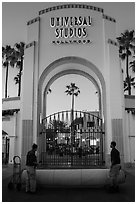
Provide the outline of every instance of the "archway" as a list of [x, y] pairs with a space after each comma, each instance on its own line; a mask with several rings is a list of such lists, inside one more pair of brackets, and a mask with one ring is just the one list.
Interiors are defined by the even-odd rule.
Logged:
[[82, 58], [76, 57], [63, 57], [65, 58], [61, 58], [53, 62], [47, 67], [45, 69], [41, 75], [38, 86], [38, 114], [39, 118], [42, 112], [43, 114], [43, 109], [45, 109], [44, 104], [43, 106], [45, 99], [46, 101], [46, 93], [51, 84], [58, 78], [64, 75], [69, 74], [78, 74], [84, 76], [92, 82], [96, 87], [99, 92], [100, 103], [101, 115], [105, 117], [106, 113], [106, 89], [105, 82], [104, 78], [102, 74], [96, 66], [87, 60]]
[[[48, 83], [45, 88], [44, 90], [43, 97], [43, 117], [46, 117], [47, 115], [47, 109], [46, 111], [47, 105], [46, 106], [47, 102], [47, 93], [50, 86], [51, 88], [51, 86], [55, 81], [60, 79], [60, 81], [62, 77], [68, 76], [68, 77], [72, 75], [80, 76], [82, 79], [82, 77], [88, 80], [89, 82], [89, 83], [93, 84], [93, 85], [97, 91], [98, 95], [98, 100], [99, 98], [98, 105], [99, 113], [100, 117], [103, 117], [102, 107], [101, 102], [102, 104], [101, 99], [101, 93], [100, 88], [97, 83], [93, 77], [91, 77], [83, 71], [72, 69], [71, 71], [70, 69], [68, 70], [62, 71], [55, 75], [54, 76]], [[75, 79], [73, 79], [73, 82], [75, 82]]]
[[[99, 117], [93, 116], [93, 118], [96, 118], [96, 123], [101, 124], [101, 128], [98, 134], [101, 135], [103, 134], [102, 125], [102, 120], [103, 118], [103, 123], [104, 125], [105, 113], [105, 85], [103, 77], [99, 70], [90, 62], [84, 59], [76, 57], [65, 57], [67, 58], [62, 58], [54, 62], [47, 67], [42, 74], [39, 81], [39, 97], [38, 102], [39, 100], [38, 112], [38, 116], [41, 118], [38, 130], [39, 130], [38, 135], [39, 135], [38, 139], [38, 143], [40, 147], [40, 154], [44, 151], [45, 153], [45, 149], [46, 148], [42, 147], [45, 142], [42, 138], [41, 134], [46, 134], [43, 130], [43, 125], [42, 121], [45, 120], [46, 116], [46, 109], [47, 91], [51, 84], [57, 79], [62, 76], [72, 74], [78, 74], [85, 77], [91, 81], [95, 86], [98, 91], [99, 95]], [[102, 164], [103, 162], [103, 147], [102, 142], [100, 146], [102, 153], [100, 154], [102, 159], [100, 163]], [[90, 131], [90, 135], [93, 134], [93, 128], [91, 133]], [[82, 118], [86, 118], [85, 114]], [[99, 124], [98, 126], [96, 125], [97, 127], [95, 128], [99, 128]], [[92, 138], [93, 141], [93, 139], [95, 135], [95, 133]], [[54, 121], [55, 119], [55, 113], [54, 115]], [[69, 156], [68, 158], [67, 156], [67, 162], [68, 160]], [[94, 121], [95, 123], [95, 119], [93, 119]], [[68, 132], [68, 128], [67, 126], [67, 130]], [[70, 162], [68, 162], [69, 164], [70, 166]], [[40, 131], [40, 136], [39, 134]], [[40, 158], [41, 160], [41, 155]]]

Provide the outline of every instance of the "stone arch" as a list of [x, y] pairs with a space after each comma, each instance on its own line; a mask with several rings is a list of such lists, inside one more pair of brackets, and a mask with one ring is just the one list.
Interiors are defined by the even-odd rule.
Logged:
[[[71, 69], [70, 71], [70, 69], [68, 70], [62, 71], [53, 76], [49, 81], [46, 86], [44, 90], [43, 97], [43, 113], [46, 113], [46, 108], [46, 104], [45, 106], [47, 99], [47, 94], [46, 94], [48, 90], [48, 89], [55, 80], [65, 75], [73, 74], [77, 74], [83, 76], [93, 83], [98, 91], [99, 97], [99, 108], [101, 115], [100, 113], [100, 117], [102, 115], [101, 100], [101, 93], [100, 88], [95, 79], [91, 76], [85, 72], [80, 70]], [[46, 115], [46, 114], [42, 116], [45, 117], [46, 117]]]
[[[38, 115], [40, 118], [40, 113], [43, 112], [43, 103], [45, 99], [46, 95], [47, 94], [45, 94], [48, 88], [56, 79], [64, 75], [69, 74], [79, 74], [86, 77], [87, 78], [94, 84], [99, 92], [100, 100], [99, 102], [101, 107], [103, 107], [103, 111], [102, 115], [104, 115], [104, 119], [105, 119], [106, 113], [106, 87], [104, 78], [102, 74], [98, 68], [91, 62], [83, 58], [72, 56], [68, 56], [70, 57], [64, 57], [56, 60], [50, 64], [45, 69], [41, 75], [39, 79], [38, 90]], [[58, 70], [57, 74], [51, 74], [55, 69], [59, 68], [58, 67], [72, 63], [75, 65], [86, 67], [91, 71], [92, 71], [93, 75], [87, 72], [86, 70], [72, 69]], [[47, 81], [43, 89], [43, 86], [45, 79], [50, 75], [50, 73], [51, 75], [49, 79]]]

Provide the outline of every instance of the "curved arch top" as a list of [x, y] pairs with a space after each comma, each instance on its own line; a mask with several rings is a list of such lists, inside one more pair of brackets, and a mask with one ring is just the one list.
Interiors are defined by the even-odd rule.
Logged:
[[59, 5], [47, 8], [40, 11], [39, 10], [39, 15], [41, 15], [45, 13], [61, 9], [77, 8], [82, 9], [87, 9], [97, 11], [102, 13], [105, 11], [101, 8], [85, 4], [78, 4], [74, 3], [72, 4], [67, 4]]
[[41, 89], [43, 83], [45, 78], [45, 76], [47, 76], [52, 70], [61, 65], [69, 63], [74, 63], [79, 64], [85, 66], [89, 68], [91, 68], [91, 70], [95, 73], [99, 80], [101, 84], [103, 90], [104, 87], [105, 89], [105, 82], [104, 78], [102, 74], [99, 70], [94, 64], [87, 60], [79, 57], [71, 56], [67, 56], [69, 57], [64, 57], [56, 60], [49, 65], [43, 72], [40, 77], [39, 82], [39, 88]]
[[[103, 109], [104, 115], [105, 113], [105, 105], [103, 104], [106, 104], [106, 87], [104, 78], [102, 74], [96, 66], [89, 61], [85, 59], [78, 57], [70, 56], [68, 57], [64, 57], [56, 60], [47, 66], [41, 75], [41, 76], [39, 79], [38, 89], [38, 93], [39, 107], [38, 106], [39, 112], [46, 112], [46, 110], [45, 106], [42, 105], [46, 104], [44, 102], [46, 99], [46, 91], [53, 81], [62, 76], [68, 74], [79, 74], [84, 76], [92, 82], [96, 87], [99, 92], [100, 99], [99, 104], [100, 110], [102, 109], [101, 106], [101, 102], [104, 107]], [[82, 71], [83, 70], [77, 70], [73, 69], [69, 70], [69, 69], [63, 71], [59, 71], [57, 74], [53, 75], [51, 79], [48, 80], [47, 84], [45, 84], [45, 88], [43, 85], [47, 76], [52, 72], [55, 68], [65, 64], [69, 64], [70, 63], [82, 65], [85, 67], [90, 68], [97, 78], [97, 80], [90, 74], [86, 73], [86, 70]], [[102, 94], [102, 98], [101, 96]]]
[[100, 89], [98, 84], [94, 78], [85, 72], [80, 70], [70, 69], [66, 70], [65, 70], [58, 73], [51, 78], [47, 84], [44, 91], [44, 93], [45, 95], [48, 89], [55, 80], [65, 75], [73, 74], [77, 74], [82, 76], [86, 78], [91, 81], [99, 92], [100, 92]]
[[46, 112], [45, 102], [47, 99], [47, 91], [53, 82], [57, 79], [65, 75], [73, 74], [77, 74], [82, 76], [86, 78], [93, 83], [96, 88], [98, 92], [99, 98], [99, 105], [100, 115], [102, 114], [101, 99], [101, 92], [103, 91], [101, 91], [99, 86], [97, 82], [92, 76], [85, 72], [80, 70], [71, 69], [71, 70], [70, 69], [66, 70], [65, 70], [58, 73], [51, 78], [48, 82], [44, 90], [43, 95], [43, 117]]

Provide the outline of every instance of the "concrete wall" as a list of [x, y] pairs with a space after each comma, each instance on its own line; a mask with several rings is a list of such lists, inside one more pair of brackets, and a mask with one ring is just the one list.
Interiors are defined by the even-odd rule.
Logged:
[[[103, 62], [103, 48], [102, 35], [103, 31], [102, 18], [102, 13], [93, 10], [91, 15], [91, 11], [77, 8], [78, 9], [65, 9], [57, 10], [53, 12], [43, 13], [45, 14], [40, 15], [40, 25], [41, 23], [40, 32], [40, 52], [39, 67], [40, 71], [39, 74], [41, 75], [44, 69], [50, 64], [54, 61], [63, 57], [70, 56], [76, 56], [92, 61], [92, 63], [101, 69], [104, 69]], [[51, 28], [49, 24], [50, 22], [50, 18], [52, 17], [56, 17], [58, 16], [63, 17], [67, 16], [72, 17], [70, 16], [92, 16], [93, 18], [93, 25], [89, 27], [87, 27], [88, 37], [92, 42], [90, 45], [84, 44], [86, 45], [55, 45], [51, 43], [52, 40], [56, 40], [54, 30], [55, 32], [55, 28]], [[100, 60], [98, 60], [98, 56], [100, 56]]]
[[[64, 169], [53, 169], [47, 170], [49, 169], [37, 169], [36, 172], [37, 183], [39, 186], [46, 187], [72, 187], [70, 188], [75, 187], [103, 187], [106, 185], [110, 184], [109, 171], [109, 169], [68, 169], [62, 170]], [[125, 183], [125, 174], [123, 170], [122, 170], [118, 176], [118, 183], [121, 184]], [[26, 170], [24, 170], [22, 176], [22, 182], [25, 183], [25, 179], [27, 175]]]
[[2, 129], [7, 132], [10, 140], [9, 151], [9, 163], [12, 163], [13, 161], [13, 157], [16, 155], [21, 156], [21, 146], [22, 148], [21, 142], [20, 125], [20, 97], [12, 97], [10, 98], [2, 99], [2, 110], [11, 110], [18, 109], [18, 110], [17, 114], [15, 111], [13, 115], [6, 115], [2, 116]]
[[9, 149], [9, 163], [12, 163], [13, 161], [13, 157], [16, 155], [21, 156], [21, 135], [19, 134], [20, 124], [20, 112], [16, 113], [15, 112], [13, 116], [6, 116], [2, 117], [2, 129], [7, 132], [10, 140]]
[[135, 165], [135, 96], [130, 96], [126, 95], [125, 98], [125, 125], [126, 123], [125, 130], [126, 130], [125, 133], [124, 141], [125, 147], [125, 153], [124, 151], [125, 157], [125, 163], [128, 165]]
[[126, 163], [130, 163], [134, 164], [135, 162], [135, 115], [130, 112], [125, 111], [127, 112], [125, 112], [126, 128], [126, 133], [125, 142], [126, 146], [125, 157]]
[[15, 109], [20, 109], [20, 97], [11, 97], [9, 98], [3, 98], [2, 101], [2, 110]]

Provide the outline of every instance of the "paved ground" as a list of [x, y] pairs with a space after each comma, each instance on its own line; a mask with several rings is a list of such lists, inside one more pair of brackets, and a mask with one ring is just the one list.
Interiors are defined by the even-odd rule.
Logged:
[[107, 192], [104, 188], [43, 188], [39, 188], [37, 194], [33, 195], [29, 194], [26, 194], [24, 188], [20, 191], [15, 190], [17, 189], [9, 190], [7, 187], [10, 177], [12, 173], [12, 167], [10, 166], [3, 166], [2, 173], [3, 171], [2, 180], [2, 201], [5, 202], [134, 202], [135, 200], [135, 170], [134, 168], [130, 168], [126, 169], [127, 174], [126, 183], [120, 185], [120, 192], [111, 194]]

